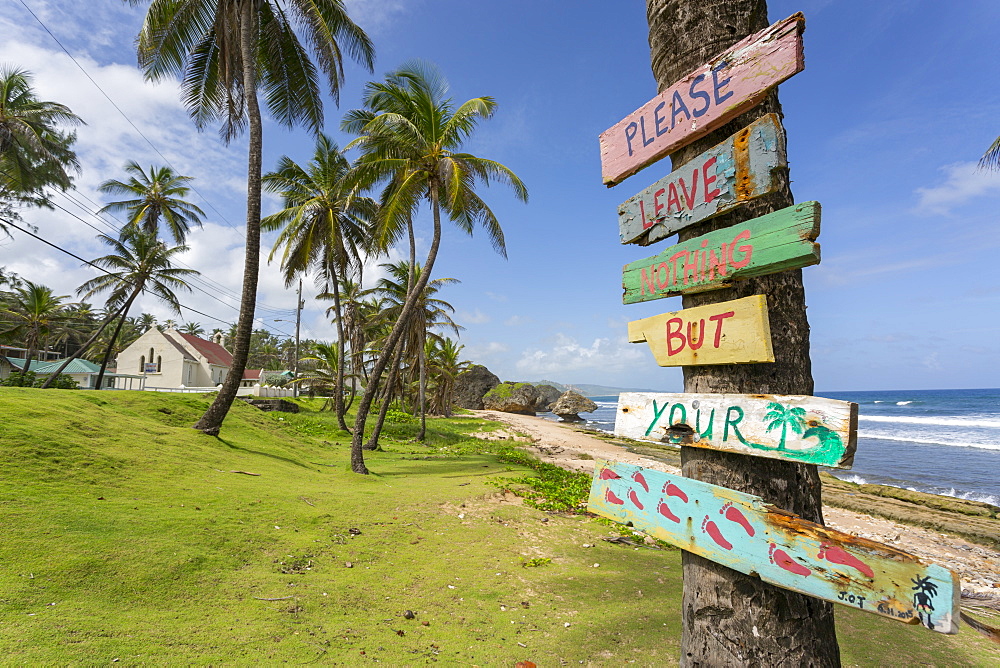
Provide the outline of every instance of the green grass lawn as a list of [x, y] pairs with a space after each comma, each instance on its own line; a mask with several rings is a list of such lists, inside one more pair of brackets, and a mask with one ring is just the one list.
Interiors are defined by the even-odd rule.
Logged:
[[[316, 401], [299, 414], [265, 413], [237, 401], [218, 439], [190, 429], [209, 401], [201, 396], [130, 392], [83, 392], [1, 388], [0, 401], [0, 663], [9, 665], [186, 664], [316, 663], [326, 665], [418, 665], [437, 661], [449, 665], [510, 666], [524, 659], [540, 665], [675, 665], [679, 654], [680, 552], [673, 550], [636, 549], [604, 542], [615, 529], [585, 516], [550, 513], [524, 505], [490, 481], [529, 474], [530, 469], [497, 456], [508, 445], [471, 439], [463, 434], [493, 425], [469, 418], [431, 421], [429, 446], [411, 442], [416, 425], [395, 423], [386, 428], [384, 451], [367, 454], [373, 476], [355, 476], [348, 469], [348, 438]], [[845, 665], [991, 666], [1000, 664], [998, 648], [965, 629], [959, 636], [945, 636], [838, 607], [838, 627]]]

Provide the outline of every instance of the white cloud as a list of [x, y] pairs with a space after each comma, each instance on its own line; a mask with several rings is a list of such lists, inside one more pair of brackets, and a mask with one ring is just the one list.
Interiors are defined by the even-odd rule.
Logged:
[[533, 322], [533, 319], [518, 315], [514, 315], [504, 321], [504, 325], [512, 327], [518, 326], [526, 324]]
[[492, 317], [484, 313], [479, 309], [477, 308], [472, 311], [458, 310], [454, 317], [455, 322], [462, 324], [485, 324], [491, 322]]
[[976, 163], [967, 162], [944, 165], [941, 169], [945, 176], [944, 181], [936, 186], [917, 188], [918, 202], [914, 212], [929, 215], [949, 215], [954, 207], [963, 205], [976, 198], [1000, 193], [1000, 173], [978, 169]]
[[366, 31], [370, 38], [385, 31], [392, 21], [404, 14], [418, 3], [411, 0], [347, 0], [346, 4], [350, 18]]
[[608, 374], [621, 372], [632, 366], [649, 362], [649, 356], [647, 348], [628, 343], [622, 339], [597, 338], [588, 346], [581, 345], [573, 338], [560, 333], [556, 335], [555, 344], [547, 350], [537, 349], [524, 351], [516, 364], [517, 371], [527, 376], [545, 376], [581, 370], [596, 370]]

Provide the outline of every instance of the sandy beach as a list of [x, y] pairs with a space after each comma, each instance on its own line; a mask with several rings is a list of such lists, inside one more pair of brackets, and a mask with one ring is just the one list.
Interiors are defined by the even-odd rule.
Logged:
[[[953, 570], [961, 579], [963, 591], [988, 592], [1000, 595], [1000, 552], [972, 543], [961, 538], [835, 507], [824, 506], [823, 512], [826, 525], [835, 529], [888, 544]], [[530, 451], [542, 460], [567, 469], [592, 473], [595, 457], [639, 465], [675, 474], [680, 474], [679, 469], [663, 462], [630, 452], [619, 446], [591, 435], [568, 424], [561, 424], [545, 418], [483, 410], [474, 412], [477, 416], [506, 424], [508, 428], [484, 433], [483, 437], [499, 439], [522, 439], [526, 436], [531, 442]]]

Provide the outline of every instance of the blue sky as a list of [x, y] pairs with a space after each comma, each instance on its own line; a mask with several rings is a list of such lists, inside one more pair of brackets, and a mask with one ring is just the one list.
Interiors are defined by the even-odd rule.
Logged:
[[[823, 203], [822, 264], [804, 270], [812, 336], [813, 370], [818, 390], [996, 387], [1000, 360], [1000, 277], [994, 266], [1000, 247], [1000, 174], [977, 172], [975, 162], [1000, 132], [1000, 60], [991, 54], [1000, 22], [1000, 4], [987, 0], [964, 0], [946, 7], [934, 1], [770, 0], [772, 23], [800, 10], [806, 15], [806, 70], [781, 86], [795, 199]], [[625, 342], [626, 322], [681, 308], [679, 298], [622, 306], [621, 265], [657, 252], [671, 240], [646, 248], [619, 245], [616, 206], [670, 170], [669, 160], [655, 164], [610, 190], [601, 184], [597, 136], [657, 93], [650, 70], [644, 2], [347, 0], [353, 16], [373, 37], [377, 48], [376, 79], [412, 57], [433, 61], [450, 81], [456, 101], [491, 94], [500, 108], [469, 144], [469, 151], [504, 162], [528, 184], [531, 197], [527, 206], [499, 187], [484, 193], [506, 231], [509, 260], [495, 255], [484, 235], [447, 231], [434, 275], [461, 279], [441, 292], [456, 308], [466, 355], [506, 379], [592, 383], [680, 391], [681, 371], [657, 367], [646, 347]], [[181, 172], [195, 177], [196, 201], [209, 215], [205, 229], [192, 234], [184, 263], [203, 272], [214, 287], [183, 297], [182, 302], [227, 322], [234, 322], [241, 275], [245, 144], [222, 145], [213, 130], [198, 134], [184, 112], [174, 84], [146, 85], [134, 64], [133, 42], [142, 13], [115, 0], [23, 0], [146, 137]], [[41, 97], [65, 103], [86, 120], [76, 145], [84, 168], [72, 198], [55, 200], [103, 231], [108, 229], [92, 215], [102, 202], [95, 187], [106, 178], [120, 178], [126, 160], [158, 165], [164, 162], [16, 0], [9, 0], [0, 14], [0, 61], [30, 69]], [[69, 295], [94, 272], [18, 232], [0, 243], [0, 265]], [[59, 210], [24, 213], [45, 237], [89, 259], [105, 253], [92, 228]], [[260, 322], [288, 334], [294, 300], [273, 264], [261, 271]], [[265, 169], [284, 153], [304, 162], [313, 148], [309, 135], [268, 124], [265, 131]], [[358, 105], [367, 73], [349, 64], [340, 108], [327, 104], [327, 131], [345, 145], [338, 123], [342, 112]], [[320, 303], [307, 298], [303, 335], [330, 340], [335, 335]], [[418, 219], [423, 252], [429, 239], [429, 215]], [[148, 299], [141, 308], [166, 319], [164, 307]], [[177, 320], [220, 324], [187, 311]], [[275, 211], [279, 201], [268, 199], [264, 212]]]

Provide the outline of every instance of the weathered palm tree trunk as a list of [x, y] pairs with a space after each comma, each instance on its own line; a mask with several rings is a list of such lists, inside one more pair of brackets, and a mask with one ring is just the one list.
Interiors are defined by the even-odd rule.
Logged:
[[373, 367], [371, 379], [359, 404], [352, 438], [351, 459], [352, 472], [368, 475], [368, 470], [364, 462], [363, 447], [363, 436], [365, 423], [375, 394], [377, 390], [375, 379], [379, 378], [388, 364], [394, 348], [399, 341], [406, 326], [406, 321], [415, 308], [418, 297], [422, 293], [426, 286], [439, 250], [441, 238], [441, 221], [438, 184], [432, 180], [428, 188], [433, 215], [433, 232], [431, 244], [425, 264], [414, 285], [386, 342], [386, 346]]
[[[681, 666], [839, 666], [832, 604], [767, 584], [684, 551], [683, 628]], [[699, 366], [684, 368], [684, 391], [695, 393], [813, 394], [808, 332], [801, 269], [738, 282], [732, 288], [683, 297], [684, 308], [760, 294], [766, 294], [776, 363], [767, 364]], [[726, 48], [769, 25], [765, 0], [646, 0], [653, 74], [661, 91]], [[763, 497], [766, 501], [815, 522], [823, 522], [817, 467], [687, 447], [681, 449], [684, 476]], [[786, 171], [780, 191], [680, 233], [681, 241], [736, 224], [793, 204]], [[676, 168], [768, 112], [782, 113], [775, 90], [761, 104], [714, 132], [670, 155]]]
[[251, 36], [255, 32], [254, 11], [257, 3], [245, 2], [241, 11], [240, 36], [244, 94], [248, 118], [248, 179], [245, 264], [240, 308], [234, 345], [232, 366], [215, 400], [194, 427], [209, 435], [218, 436], [223, 421], [236, 397], [248, 359], [255, 311], [259, 267], [260, 243], [262, 150], [262, 127], [260, 109], [256, 91], [255, 52]]
[[[143, 283], [140, 281], [139, 285], [120, 310], [120, 317], [109, 342], [96, 382], [95, 390], [103, 390], [103, 379], [121, 329], [126, 321], [127, 314], [133, 302], [142, 291]], [[50, 377], [50, 381], [56, 377], [59, 373], [55, 373]]]
[[345, 336], [342, 319], [340, 292], [337, 278], [335, 274], [333, 282], [334, 307], [337, 314], [336, 321], [338, 336], [338, 366], [336, 374], [335, 391], [335, 408], [339, 428], [344, 431], [350, 432], [345, 420], [344, 385], [344, 368], [346, 360], [345, 355]]
[[[376, 450], [379, 446], [379, 439], [391, 402], [392, 392], [399, 375], [399, 370], [405, 347], [405, 340], [401, 337], [397, 343], [397, 347], [394, 353], [388, 377], [386, 383], [384, 395], [375, 424], [369, 439], [363, 447], [367, 450]], [[415, 240], [412, 217], [408, 217], [407, 224], [409, 247], [409, 263], [407, 281], [407, 300], [412, 293], [415, 282], [416, 253]]]

